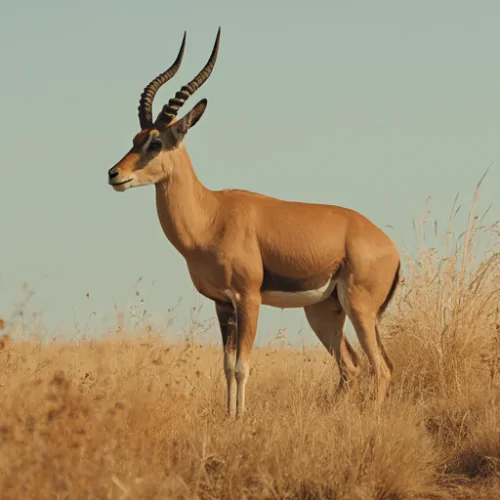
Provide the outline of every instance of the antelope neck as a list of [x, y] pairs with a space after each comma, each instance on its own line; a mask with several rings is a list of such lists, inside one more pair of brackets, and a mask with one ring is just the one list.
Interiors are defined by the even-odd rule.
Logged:
[[215, 218], [217, 213], [217, 199], [213, 192], [205, 187], [198, 179], [193, 169], [186, 152], [186, 160], [177, 166], [168, 179], [155, 184], [157, 212], [162, 229], [169, 240], [180, 253], [186, 258], [191, 252], [205, 248], [210, 242], [210, 229], [214, 227]]

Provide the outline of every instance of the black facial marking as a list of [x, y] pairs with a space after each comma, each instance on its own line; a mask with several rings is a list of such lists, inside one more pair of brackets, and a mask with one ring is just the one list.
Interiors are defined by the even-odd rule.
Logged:
[[161, 150], [163, 146], [161, 141], [157, 140], [158, 139], [153, 139], [150, 143], [148, 147], [148, 151], [157, 151]]

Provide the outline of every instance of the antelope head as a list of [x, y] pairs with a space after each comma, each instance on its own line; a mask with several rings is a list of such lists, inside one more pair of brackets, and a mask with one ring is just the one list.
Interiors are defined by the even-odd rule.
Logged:
[[125, 156], [108, 171], [108, 183], [117, 191], [124, 191], [132, 187], [153, 184], [166, 180], [174, 173], [176, 168], [182, 168], [182, 163], [179, 151], [183, 145], [183, 140], [190, 128], [196, 124], [203, 114], [207, 105], [207, 99], [202, 99], [185, 115], [179, 120], [176, 115], [187, 99], [208, 79], [215, 65], [219, 48], [220, 32], [219, 28], [211, 56], [206, 64], [196, 77], [175, 94], [163, 108], [153, 123], [152, 116], [152, 107], [154, 96], [162, 86], [176, 74], [181, 64], [184, 52], [186, 37], [185, 32], [178, 55], [172, 66], [149, 83], [145, 88], [141, 96], [138, 111], [141, 130], [133, 139], [133, 146]]

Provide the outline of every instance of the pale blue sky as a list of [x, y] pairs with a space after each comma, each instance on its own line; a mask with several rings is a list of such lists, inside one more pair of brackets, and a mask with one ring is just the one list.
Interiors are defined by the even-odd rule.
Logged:
[[[457, 191], [466, 207], [482, 171], [500, 156], [500, 3], [493, 1], [380, 1], [236, 2], [98, 1], [74, 2], [29, 0], [4, 4], [0, 21], [0, 59], [3, 63], [0, 84], [1, 240], [0, 313], [8, 317], [25, 281], [37, 291], [31, 307], [44, 311], [44, 323], [52, 329], [62, 327], [71, 332], [75, 317], [82, 322], [93, 309], [97, 312], [96, 329], [113, 311], [113, 298], [121, 305], [141, 275], [149, 309], [159, 323], [182, 296], [177, 324], [188, 321], [188, 307], [199, 303], [183, 260], [163, 235], [156, 217], [153, 186], [116, 194], [107, 184], [107, 171], [129, 148], [138, 129], [137, 105], [143, 87], [170, 64], [177, 53], [183, 31], [188, 30], [186, 51], [181, 71], [156, 95], [155, 112], [202, 67], [209, 55], [218, 26], [222, 26], [221, 47], [213, 75], [186, 108], [205, 96], [209, 102], [207, 111], [186, 142], [195, 168], [202, 182], [212, 189], [239, 187], [283, 198], [339, 204], [361, 211], [380, 226], [391, 225], [398, 231], [386, 229], [402, 249], [399, 233], [414, 250], [412, 218], [423, 214], [425, 197], [431, 196], [434, 215], [445, 223]], [[314, 339], [300, 310], [290, 311], [262, 308], [259, 337], [262, 342], [280, 327], [287, 327], [293, 342], [302, 327], [305, 341]], [[483, 189], [482, 206], [493, 203], [492, 218], [498, 218], [497, 190], [500, 166], [494, 166]], [[207, 300], [203, 316], [213, 316], [213, 306]]]

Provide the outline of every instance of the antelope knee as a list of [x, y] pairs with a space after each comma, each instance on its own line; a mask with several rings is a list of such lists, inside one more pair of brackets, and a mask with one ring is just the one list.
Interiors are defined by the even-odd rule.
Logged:
[[236, 353], [234, 352], [226, 352], [224, 355], [224, 371], [226, 375], [227, 378], [231, 378], [235, 375], [236, 359]]
[[239, 358], [236, 363], [235, 370], [235, 375], [236, 379], [238, 382], [245, 381], [248, 379], [249, 375], [249, 364], [247, 360]]

